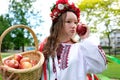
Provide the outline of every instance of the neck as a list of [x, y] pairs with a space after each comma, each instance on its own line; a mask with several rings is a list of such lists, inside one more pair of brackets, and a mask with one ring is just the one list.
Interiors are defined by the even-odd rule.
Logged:
[[61, 43], [67, 43], [71, 42], [70, 38], [69, 40], [64, 41]]
[[65, 36], [61, 36], [59, 39], [61, 43], [70, 43], [71, 41], [71, 37], [67, 36], [63, 35]]
[[72, 41], [71, 40], [70, 38], [63, 38], [65, 39], [60, 39], [60, 42], [64, 43], [68, 43]]

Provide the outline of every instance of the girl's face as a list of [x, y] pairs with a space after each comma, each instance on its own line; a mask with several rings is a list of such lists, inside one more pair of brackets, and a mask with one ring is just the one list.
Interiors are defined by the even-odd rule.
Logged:
[[72, 37], [76, 34], [76, 28], [78, 23], [77, 16], [72, 12], [67, 12], [67, 15], [66, 15], [64, 27], [65, 32], [64, 36], [65, 35], [71, 38]]

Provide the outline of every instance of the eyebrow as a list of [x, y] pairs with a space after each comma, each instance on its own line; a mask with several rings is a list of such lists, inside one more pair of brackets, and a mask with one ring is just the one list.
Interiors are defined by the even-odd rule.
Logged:
[[72, 21], [70, 20], [79, 21], [77, 19], [67, 18], [66, 17], [65, 21], [68, 20], [69, 20]]

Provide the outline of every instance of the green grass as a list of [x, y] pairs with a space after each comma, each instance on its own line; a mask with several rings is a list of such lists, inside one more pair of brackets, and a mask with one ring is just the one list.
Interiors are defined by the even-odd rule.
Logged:
[[[109, 62], [108, 61], [107, 69], [101, 74], [110, 78], [112, 78], [119, 79], [120, 80], [120, 70], [119, 67], [120, 69], [120, 64], [114, 62], [108, 58], [107, 58]], [[116, 58], [120, 59], [120, 55], [117, 55]]]
[[113, 63], [109, 63], [107, 69], [102, 73], [103, 75], [108, 77], [111, 78], [115, 78], [120, 79], [120, 71], [119, 67], [120, 69], [120, 64]]
[[2, 58], [6, 57], [10, 55], [12, 55], [12, 53], [2, 53]]
[[111, 80], [111, 79], [101, 74], [97, 74], [97, 77], [101, 80]]
[[1, 75], [0, 76], [0, 80], [2, 80]]

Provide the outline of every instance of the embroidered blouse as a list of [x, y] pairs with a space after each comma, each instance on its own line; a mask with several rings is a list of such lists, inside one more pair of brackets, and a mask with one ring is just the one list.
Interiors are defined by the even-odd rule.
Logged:
[[[86, 80], [86, 74], [89, 73], [94, 73], [92, 74], [100, 73], [104, 70], [106, 69], [106, 59], [105, 54], [101, 47], [100, 46], [95, 44], [87, 38], [82, 41], [78, 43], [73, 44], [63, 43], [60, 44], [56, 52], [57, 54], [54, 58], [50, 57], [49, 58], [46, 62], [47, 63], [46, 66], [47, 64], [46, 70], [47, 76], [47, 80]], [[45, 80], [44, 77], [44, 71], [43, 71], [41, 80]]]

